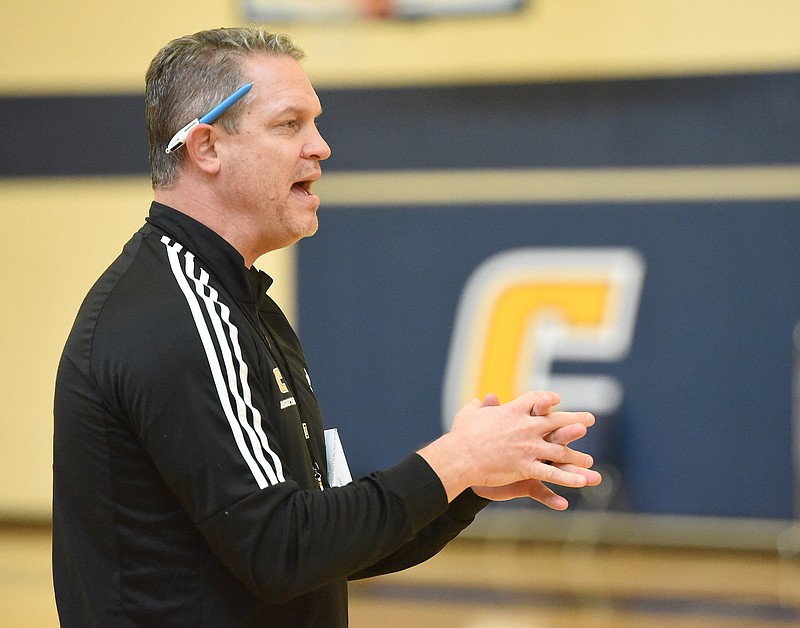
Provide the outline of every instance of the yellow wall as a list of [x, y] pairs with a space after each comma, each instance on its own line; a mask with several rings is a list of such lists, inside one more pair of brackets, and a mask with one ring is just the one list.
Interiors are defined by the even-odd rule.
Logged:
[[[755, 69], [796, 68], [800, 62], [800, 3], [794, 0], [530, 0], [523, 15], [477, 19], [414, 21], [398, 24], [371, 23], [365, 24], [346, 23], [306, 26], [274, 24], [274, 28], [294, 34], [308, 54], [307, 69], [317, 85], [384, 83], [479, 81], [618, 75], [622, 76]], [[242, 23], [236, 0], [192, 0], [119, 2], [94, 0], [76, 2], [5, 0], [0, 31], [0, 93], [109, 92], [140, 90], [145, 66], [156, 51], [170, 38], [204, 28]]]
[[[308, 53], [306, 68], [318, 86], [422, 84], [532, 80], [800, 69], [800, 2], [792, 0], [532, 0], [522, 16], [393, 24], [273, 25], [275, 29], [292, 33]], [[6, 301], [2, 309], [3, 355], [0, 378], [0, 517], [45, 518], [49, 516], [53, 381], [60, 351], [83, 294], [145, 216], [151, 193], [146, 177], [49, 180], [29, 178], [0, 181], [0, 214], [4, 228], [0, 237], [0, 273]], [[156, 50], [171, 38], [200, 29], [242, 23], [236, 1], [141, 0], [123, 3], [95, 0], [76, 2], [5, 0], [0, 35], [0, 97], [26, 94], [133, 93], [141, 91], [143, 71]], [[278, 253], [258, 263], [277, 278], [278, 298], [293, 316], [293, 259], [291, 253]]]

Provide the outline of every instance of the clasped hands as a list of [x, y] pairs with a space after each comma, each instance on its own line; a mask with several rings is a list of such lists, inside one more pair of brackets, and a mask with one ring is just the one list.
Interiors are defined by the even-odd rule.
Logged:
[[[534, 392], [512, 402], [525, 404], [529, 400], [533, 401], [531, 412], [533, 422], [532, 431], [540, 436], [540, 455], [528, 461], [528, 472], [531, 477], [506, 484], [490, 486], [473, 486], [472, 490], [482, 497], [496, 501], [502, 501], [519, 497], [529, 497], [555, 510], [565, 510], [570, 503], [547, 486], [543, 482], [574, 488], [599, 485], [602, 480], [601, 475], [590, 468], [594, 462], [590, 455], [568, 448], [569, 444], [585, 436], [588, 428], [595, 424], [594, 416], [587, 412], [552, 412], [560, 400], [557, 394], [549, 392]], [[483, 407], [501, 407], [496, 395], [490, 394], [483, 399]], [[461, 412], [470, 412], [477, 409], [477, 400], [473, 400], [463, 408]]]
[[479, 478], [470, 488], [478, 495], [496, 502], [521, 497], [531, 498], [555, 510], [565, 510], [569, 505], [567, 500], [550, 489], [545, 483], [574, 488], [598, 485], [602, 479], [600, 474], [590, 468], [594, 462], [591, 456], [568, 447], [571, 443], [583, 437], [596, 420], [591, 413], [552, 411], [561, 400], [556, 393], [549, 392], [531, 392], [501, 406], [496, 395], [487, 395], [484, 400], [474, 399], [463, 407], [456, 416], [449, 435], [460, 440], [468, 450], [468, 455]]

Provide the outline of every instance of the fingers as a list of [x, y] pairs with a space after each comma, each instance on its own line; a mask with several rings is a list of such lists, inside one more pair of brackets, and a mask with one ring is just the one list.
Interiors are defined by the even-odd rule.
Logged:
[[[589, 412], [552, 412], [552, 407], [560, 403], [560, 397], [555, 393], [547, 391], [536, 391], [524, 395], [506, 404], [507, 407], [528, 416], [533, 416], [544, 420], [543, 426], [547, 432], [557, 432], [554, 436], [548, 438], [549, 442], [567, 444], [585, 435], [586, 430], [579, 427], [574, 427], [560, 433], [559, 429], [572, 424], [578, 424], [589, 427], [595, 423], [595, 417]], [[489, 393], [484, 396], [481, 407], [496, 407], [501, 405], [498, 396], [494, 393]], [[473, 399], [470, 403], [465, 406], [460, 413], [468, 408], [473, 409], [477, 400]]]
[[586, 469], [590, 468], [594, 463], [593, 457], [587, 454], [570, 448], [564, 445], [548, 444], [541, 448], [541, 454], [537, 457], [540, 460], [561, 465], [569, 464], [578, 467]]
[[[589, 412], [552, 411], [552, 407], [561, 400], [556, 393], [540, 391], [526, 394], [501, 406], [498, 395], [490, 393], [482, 399], [476, 398], [464, 405], [455, 417], [452, 429], [446, 440], [460, 454], [447, 459], [462, 461], [457, 475], [459, 482], [490, 487], [512, 486], [517, 481], [542, 482], [575, 488], [600, 484], [601, 476], [589, 468], [595, 463], [590, 455], [571, 449], [568, 445], [584, 436], [588, 427], [594, 424], [596, 418]], [[534, 498], [553, 508], [560, 509], [566, 508], [566, 501], [554, 494], [550, 489], [538, 489]], [[513, 498], [513, 491], [495, 491], [494, 498], [508, 494], [507, 498]]]
[[569, 503], [564, 497], [557, 494], [552, 490], [540, 482], [531, 482], [530, 485], [529, 497], [554, 510], [562, 511], [568, 509]]
[[573, 424], [580, 424], [588, 428], [595, 424], [595, 418], [590, 412], [566, 412], [558, 411], [553, 412], [546, 416], [536, 417], [542, 420], [542, 425], [546, 432], [550, 433], [563, 427]]
[[543, 416], [549, 414], [553, 407], [560, 402], [560, 398], [556, 393], [548, 391], [533, 391], [525, 394], [510, 402], [509, 406], [516, 406], [516, 409], [526, 414], [533, 416]]
[[583, 473], [573, 472], [566, 470], [560, 465], [549, 465], [542, 461], [538, 460], [534, 460], [529, 465], [529, 478], [536, 479], [545, 482], [571, 488], [581, 488], [587, 485], [587, 478]]
[[580, 474], [587, 478], [586, 486], [598, 486], [602, 481], [602, 475], [598, 472], [591, 469], [578, 467], [566, 464], [565, 465], [559, 464], [557, 466], [562, 470], [571, 473]]
[[[568, 444], [583, 437], [587, 432], [588, 427], [594, 424], [595, 418], [590, 412], [553, 412], [545, 416], [534, 416], [525, 421], [528, 425], [526, 429], [532, 429], [530, 435], [538, 433], [539, 443], [531, 458], [553, 462], [562, 465], [568, 464], [578, 468], [589, 468], [595, 463], [589, 455], [570, 449]], [[533, 400], [533, 409], [547, 408], [551, 404], [560, 400], [557, 394], [545, 391], [530, 393], [505, 405], [509, 407], [516, 405], [517, 412], [527, 404]], [[482, 407], [497, 407], [501, 404], [496, 394], [490, 393], [483, 398]]]
[[504, 501], [517, 498], [531, 498], [555, 510], [565, 510], [569, 505], [566, 499], [558, 495], [539, 480], [523, 480], [508, 485], [497, 487], [472, 487], [473, 492], [482, 497], [495, 501]]
[[556, 393], [548, 392], [540, 393], [540, 396], [533, 406], [531, 413], [534, 416], [544, 416], [551, 413], [553, 408], [560, 403], [560, 398]]
[[588, 429], [586, 425], [581, 423], [573, 423], [555, 430], [544, 437], [547, 442], [563, 445], [568, 445], [586, 435]]
[[[568, 501], [563, 497], [559, 495], [540, 481], [532, 481], [528, 483], [529, 493], [529, 497], [552, 509], [561, 511], [567, 509], [569, 505]], [[586, 479], [586, 483], [582, 486], [596, 486], [600, 484], [602, 480], [601, 475], [595, 471], [587, 469], [583, 469], [569, 465], [557, 465], [561, 470], [576, 475], [583, 475]], [[553, 470], [554, 466], [543, 465]], [[561, 484], [564, 486], [570, 486], [567, 484]], [[581, 486], [572, 485], [577, 488]]]

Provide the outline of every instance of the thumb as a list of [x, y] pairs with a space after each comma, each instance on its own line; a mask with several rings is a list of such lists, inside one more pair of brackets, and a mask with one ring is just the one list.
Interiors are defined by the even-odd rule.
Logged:
[[534, 404], [532, 414], [535, 416], [544, 416], [550, 413], [554, 407], [560, 403], [560, 396], [553, 392], [545, 391], [540, 393], [540, 396]]
[[465, 419], [465, 418], [474, 414], [481, 408], [481, 400], [478, 398], [473, 398], [460, 409], [456, 414], [453, 421], [453, 428], [461, 421]]
[[522, 411], [533, 416], [544, 416], [550, 413], [553, 407], [560, 403], [560, 398], [556, 393], [548, 391], [534, 391], [525, 394], [519, 397], [509, 404], [513, 404]]
[[483, 407], [490, 406], [499, 406], [500, 404], [499, 397], [494, 393], [489, 393], [484, 396], [483, 402]]

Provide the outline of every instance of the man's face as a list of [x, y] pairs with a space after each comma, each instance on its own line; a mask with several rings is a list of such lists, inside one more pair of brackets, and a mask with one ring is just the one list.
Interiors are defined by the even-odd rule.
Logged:
[[243, 63], [244, 76], [252, 83], [251, 98], [245, 105], [240, 117], [237, 134], [229, 135], [223, 131], [219, 146], [225, 210], [237, 213], [249, 230], [248, 235], [262, 252], [284, 247], [315, 233], [318, 227], [317, 213], [319, 198], [311, 193], [311, 185], [321, 176], [320, 161], [329, 158], [331, 150], [317, 129], [316, 119], [321, 113], [320, 102], [306, 74], [298, 62], [291, 57], [259, 54], [247, 58]]

